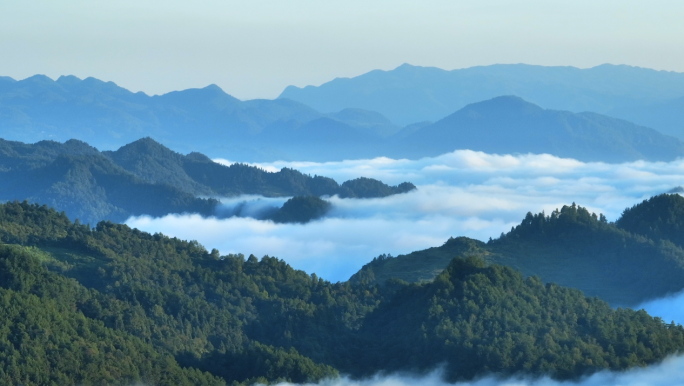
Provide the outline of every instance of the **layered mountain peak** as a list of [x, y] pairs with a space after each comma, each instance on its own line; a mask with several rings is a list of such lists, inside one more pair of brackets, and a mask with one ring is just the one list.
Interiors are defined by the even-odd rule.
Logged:
[[645, 106], [684, 95], [684, 74], [620, 65], [604, 65], [587, 69], [565, 66], [545, 66], [522, 64], [500, 64], [449, 70], [404, 64], [390, 71], [374, 70], [352, 78], [332, 80], [319, 86], [308, 86], [303, 88], [287, 87], [279, 97], [294, 99], [321, 111], [338, 111], [346, 107], [354, 107], [377, 111], [401, 126], [422, 121], [435, 121], [471, 103], [503, 95], [518, 95], [545, 108], [564, 110], [575, 112], [592, 111], [605, 114], [617, 108], [631, 108], [635, 106]]
[[520, 116], [542, 112], [544, 109], [533, 103], [529, 102], [518, 96], [512, 95], [506, 95], [497, 97], [484, 101], [470, 104], [448, 117], [444, 118], [445, 121], [458, 114], [469, 114], [475, 112], [493, 119], [497, 119], [507, 115]]
[[224, 93], [226, 92], [222, 89], [222, 88], [215, 84], [211, 84], [203, 88], [202, 89], [202, 90], [209, 91]]
[[30, 83], [47, 84], [51, 84], [55, 82], [54, 80], [53, 80], [49, 77], [43, 74], [37, 74], [22, 80], [19, 82]]
[[64, 85], [74, 85], [79, 83], [83, 80], [73, 75], [62, 75], [55, 81], [59, 84]]
[[408, 134], [403, 138], [402, 157], [407, 153], [412, 157], [435, 156], [456, 150], [465, 149], [498, 154], [513, 154], [518, 153], [547, 154], [576, 159], [581, 161], [624, 162], [637, 159], [656, 161], [669, 161], [684, 154], [684, 143], [674, 138], [663, 135], [652, 129], [636, 125], [626, 121], [594, 113], [577, 113], [542, 108], [517, 96], [500, 96], [485, 101], [471, 104], [439, 121]]
[[115, 154], [118, 157], [134, 156], [138, 157], [146, 155], [157, 156], [177, 154], [160, 143], [149, 137], [145, 137], [123, 146], [111, 154]]

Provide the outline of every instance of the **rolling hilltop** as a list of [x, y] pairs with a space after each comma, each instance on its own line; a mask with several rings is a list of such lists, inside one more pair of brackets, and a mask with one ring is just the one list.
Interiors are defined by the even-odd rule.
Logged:
[[602, 300], [586, 297], [579, 291], [525, 277], [511, 268], [487, 264], [479, 258], [452, 259], [432, 283], [413, 284], [391, 281], [386, 286], [369, 283], [330, 283], [312, 274], [294, 270], [278, 258], [219, 254], [217, 250], [209, 251], [197, 243], [144, 232], [104, 221], [93, 227], [72, 223], [66, 216], [44, 206], [21, 203], [0, 204], [0, 326], [0, 383], [25, 385], [66, 384], [244, 385], [283, 382], [314, 382], [345, 373], [356, 379], [385, 371], [429, 371], [443, 365], [447, 381], [468, 380], [491, 373], [573, 380], [604, 369], [618, 370], [653, 364], [684, 349], [684, 328], [650, 317], [645, 311], [615, 310]]

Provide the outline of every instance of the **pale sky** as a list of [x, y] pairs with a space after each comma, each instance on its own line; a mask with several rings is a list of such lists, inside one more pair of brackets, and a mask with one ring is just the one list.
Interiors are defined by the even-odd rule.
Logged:
[[546, 65], [569, 65], [584, 68], [606, 63], [625, 64], [684, 73], [684, 1], [580, 0], [455, 1], [352, 0], [338, 1], [312, 0], [248, 1], [210, 0], [181, 1], [173, 0], [0, 0], [0, 75], [21, 79], [40, 73], [54, 78], [66, 74], [112, 81], [131, 90], [157, 94], [215, 83], [239, 99], [274, 98], [288, 85], [319, 85], [336, 77], [351, 77], [376, 69], [392, 69], [403, 63], [452, 69], [499, 63], [522, 63]]

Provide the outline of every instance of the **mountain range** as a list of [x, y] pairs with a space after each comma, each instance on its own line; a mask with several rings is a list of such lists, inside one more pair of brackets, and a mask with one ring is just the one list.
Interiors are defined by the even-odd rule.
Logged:
[[[47, 139], [62, 141], [77, 139], [103, 150], [113, 150], [142, 137], [150, 137], [184, 153], [201, 152], [209, 156], [245, 162], [285, 160], [324, 161], [380, 157], [411, 158], [436, 155], [460, 149], [467, 149], [509, 154], [514, 153], [540, 152], [587, 161], [618, 162], [640, 160], [667, 161], [682, 156], [682, 143], [670, 137], [683, 138], [679, 128], [684, 90], [683, 74], [622, 66], [601, 66], [585, 70], [568, 67], [550, 67], [519, 65], [499, 65], [451, 71], [405, 65], [391, 71], [376, 71], [351, 79], [337, 79], [319, 87], [287, 88], [278, 99], [241, 101], [227, 94], [215, 85], [152, 96], [128, 91], [111, 82], [65, 76], [54, 81], [44, 76], [36, 76], [18, 81], [5, 77], [0, 80], [0, 138], [31, 143]], [[633, 120], [635, 124], [611, 116]]]
[[[112, 150], [143, 137], [152, 137], [184, 152], [209, 151], [210, 155], [245, 160], [241, 155], [242, 143], [266, 129], [278, 131], [281, 126], [286, 129], [317, 120], [324, 124], [334, 122], [342, 124], [346, 129], [375, 138], [391, 135], [400, 129], [379, 114], [358, 109], [344, 109], [332, 114], [322, 114], [303, 104], [286, 99], [241, 101], [223, 92], [218, 86], [212, 85], [199, 89], [189, 89], [151, 97], [141, 92], [133, 93], [110, 82], [104, 82], [94, 78], [80, 79], [73, 76], [63, 76], [54, 81], [46, 76], [37, 75], [20, 81], [5, 77], [0, 80], [0, 138], [31, 143], [43, 140], [65, 141], [71, 139], [79, 139], [101, 149]], [[278, 149], [271, 149], [268, 144], [250, 144], [247, 154], [253, 158], [261, 152], [277, 157]]]
[[243, 164], [221, 165], [199, 153], [184, 155], [175, 152], [149, 138], [144, 138], [112, 151], [101, 152], [81, 141], [71, 140], [65, 142], [43, 141], [33, 144], [0, 140], [0, 200], [26, 200], [44, 203], [66, 212], [70, 218], [93, 224], [103, 220], [123, 222], [130, 216], [148, 215], [155, 217], [173, 213], [196, 213], [206, 216], [232, 215], [222, 212], [219, 198], [247, 194], [271, 197], [306, 196], [328, 196], [337, 195], [343, 198], [372, 198], [407, 192], [416, 188], [411, 182], [392, 187], [388, 186], [379, 181], [367, 178], [360, 178], [340, 184], [330, 178], [319, 176], [312, 177], [292, 169], [284, 168], [277, 172], [268, 172], [256, 167]]
[[422, 67], [405, 64], [389, 71], [375, 70], [353, 78], [338, 78], [317, 87], [309, 86], [302, 88], [291, 86], [284, 90], [279, 98], [299, 101], [322, 112], [333, 111], [351, 107], [377, 111], [396, 123], [403, 126], [422, 121], [436, 121], [472, 103], [504, 95], [518, 96], [546, 109], [563, 110], [577, 113], [588, 111], [630, 120], [684, 140], [684, 128], [678, 118], [682, 116], [682, 98], [684, 94], [684, 74], [629, 66], [608, 64], [586, 69], [564, 66], [553, 67], [519, 64], [480, 66], [450, 71], [432, 67]]

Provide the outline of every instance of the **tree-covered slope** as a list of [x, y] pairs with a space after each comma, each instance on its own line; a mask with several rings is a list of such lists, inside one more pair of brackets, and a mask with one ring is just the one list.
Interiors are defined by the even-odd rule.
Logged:
[[0, 304], [6, 305], [0, 313], [0, 326], [17, 326], [0, 330], [0, 376], [3, 381], [27, 385], [58, 384], [128, 384], [139, 381], [155, 384], [221, 384], [288, 381], [311, 382], [342, 373], [358, 378], [382, 371], [426, 371], [446, 363], [449, 380], [468, 379], [491, 371], [568, 379], [603, 369], [622, 369], [650, 364], [684, 349], [684, 329], [650, 317], [644, 311], [614, 310], [601, 300], [585, 298], [581, 292], [525, 278], [508, 267], [486, 266], [479, 259], [455, 260], [434, 282], [412, 285], [393, 280], [389, 285], [333, 283], [294, 269], [276, 258], [235, 255], [222, 256], [197, 244], [157, 234], [152, 235], [121, 225], [102, 222], [94, 228], [72, 223], [66, 216], [44, 206], [21, 203], [0, 204]]
[[[0, 287], [33, 293], [47, 301], [56, 298], [77, 316], [122, 334], [140, 345], [153, 347], [168, 362], [204, 369], [224, 378], [227, 383], [286, 380], [300, 382], [312, 381], [336, 374], [335, 370], [301, 355], [291, 346], [294, 341], [306, 348], [315, 337], [299, 339], [316, 316], [331, 321], [325, 327], [341, 333], [358, 324], [357, 319], [375, 306], [378, 296], [359, 290], [353, 291], [349, 285], [334, 285], [293, 269], [274, 258], [257, 259], [234, 255], [219, 257], [217, 251], [208, 252], [198, 244], [145, 233], [112, 223], [101, 223], [94, 229], [70, 222], [65, 216], [45, 207], [23, 203], [12, 203], [0, 205], [0, 241], [17, 245], [9, 248], [29, 250], [32, 254], [0, 256], [3, 266], [20, 262], [21, 267], [4, 270]], [[155, 357], [145, 358], [145, 350], [132, 357], [145, 366], [151, 366]], [[254, 339], [265, 341], [282, 341], [288, 348], [282, 349]], [[131, 384], [123, 378], [111, 384]], [[331, 296], [335, 297], [336, 305], [325, 302]], [[63, 384], [77, 384], [75, 378]], [[277, 331], [271, 331], [277, 326], [284, 326]], [[104, 338], [103, 344], [113, 344]], [[88, 342], [95, 346], [101, 343]]]
[[486, 264], [482, 259], [454, 259], [433, 282], [408, 286], [368, 316], [361, 331], [370, 349], [359, 353], [356, 363], [370, 374], [381, 365], [388, 371], [416, 370], [427, 371], [444, 364], [447, 379], [454, 381], [490, 374], [507, 375], [518, 373], [547, 374], [555, 378], [566, 379], [604, 369], [623, 369], [651, 364], [667, 352], [678, 352], [684, 341], [683, 329], [652, 318], [644, 311], [612, 310], [607, 303], [595, 298], [586, 298], [580, 291], [544, 283], [536, 277], [528, 278], [508, 267]]
[[198, 213], [206, 216], [217, 215], [218, 200], [205, 197], [222, 197], [249, 194], [273, 197], [337, 195], [352, 198], [380, 197], [410, 191], [416, 187], [407, 182], [394, 188], [374, 179], [355, 180], [340, 185], [331, 178], [316, 176], [312, 177], [292, 169], [284, 168], [277, 172], [268, 172], [256, 167], [243, 164], [222, 165], [197, 152], [182, 156], [149, 138], [143, 138], [112, 152], [102, 152], [82, 142], [73, 140], [62, 143], [47, 141], [30, 144], [0, 140], [0, 200], [26, 200], [44, 203], [64, 211], [72, 218], [93, 224], [103, 220], [122, 222], [132, 215], [162, 216], [171, 213]]
[[103, 385], [113, 384], [124, 385], [139, 383], [174, 386], [179, 385], [220, 385], [225, 383], [221, 379], [194, 369], [182, 369], [170, 353], [159, 353], [154, 346], [122, 330], [108, 327], [101, 321], [88, 318], [76, 308], [75, 299], [87, 299], [91, 295], [87, 289], [64, 277], [49, 273], [43, 260], [48, 255], [37, 249], [6, 245], [0, 245], [0, 349], [0, 383], [7, 385]]
[[488, 262], [511, 266], [526, 275], [537, 275], [544, 281], [580, 289], [589, 296], [598, 296], [615, 305], [637, 305], [645, 300], [666, 295], [684, 289], [684, 250], [669, 240], [655, 239], [629, 232], [573, 204], [562, 208], [548, 215], [542, 213], [535, 215], [529, 213], [522, 223], [500, 238], [483, 243], [465, 238], [450, 239], [443, 246], [396, 257], [376, 259], [362, 268], [351, 280], [357, 282], [382, 282], [394, 277], [410, 282], [430, 280], [445, 268], [455, 256], [472, 255], [481, 256]]
[[646, 236], [653, 240], [668, 240], [680, 247], [684, 248], [684, 198], [679, 194], [663, 194], [653, 197], [625, 210], [620, 218], [616, 221], [616, 225], [621, 228], [632, 233]]
[[306, 223], [312, 220], [318, 219], [322, 217], [331, 209], [332, 205], [328, 202], [318, 197], [312, 196], [298, 196], [292, 198], [285, 202], [283, 206], [272, 215], [271, 219], [277, 223]]
[[397, 186], [389, 186], [375, 179], [363, 178], [347, 181], [340, 185], [333, 179], [322, 176], [310, 176], [290, 168], [284, 168], [277, 172], [268, 172], [256, 167], [238, 163], [227, 166], [214, 162], [205, 155], [198, 153], [191, 153], [185, 156], [169, 149], [149, 138], [143, 138], [121, 148], [114, 152], [103, 152], [120, 166], [151, 183], [170, 185], [193, 194], [200, 195], [229, 196], [241, 194], [252, 194], [270, 197], [311, 195], [315, 196], [336, 195], [345, 198], [360, 198], [383, 197], [416, 189], [412, 183], [404, 183]]
[[132, 215], [162, 216], [171, 213], [191, 212], [206, 215], [212, 215], [218, 200], [199, 198], [174, 186], [165, 184], [151, 184], [114, 163], [111, 159], [84, 143], [77, 141], [69, 141], [65, 144], [42, 142], [32, 145], [0, 140], [4, 149], [0, 158], [0, 200], [29, 200], [33, 202], [43, 202], [67, 212], [71, 218], [80, 220], [85, 223], [95, 223], [103, 219], [123, 221]]

